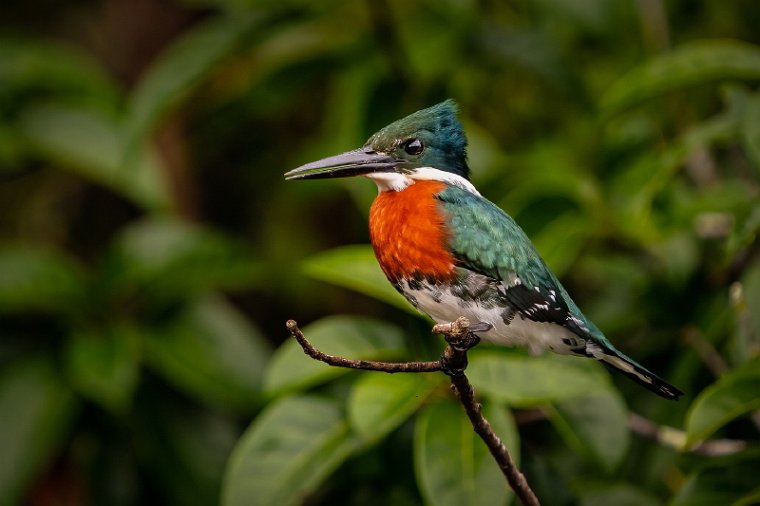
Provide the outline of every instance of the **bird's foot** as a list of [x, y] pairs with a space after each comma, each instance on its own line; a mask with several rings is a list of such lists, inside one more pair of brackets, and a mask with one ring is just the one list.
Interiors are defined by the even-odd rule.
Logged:
[[462, 316], [450, 323], [440, 323], [435, 325], [432, 330], [435, 333], [443, 334], [448, 343], [454, 345], [468, 349], [478, 344], [480, 338], [473, 333], [485, 332], [490, 331], [494, 326], [490, 323], [482, 321], [474, 324], [470, 324], [468, 319]]
[[433, 330], [444, 334], [445, 339], [449, 345], [442, 354], [440, 360], [441, 368], [444, 373], [450, 376], [455, 376], [462, 375], [467, 366], [467, 357], [466, 352], [475, 346], [480, 343], [480, 337], [474, 332], [485, 332], [494, 327], [488, 322], [479, 322], [471, 326], [466, 318], [461, 317], [455, 321], [449, 324], [440, 324], [435, 326]]
[[467, 351], [474, 347], [480, 342], [480, 338], [472, 332], [468, 332], [467, 336], [459, 337], [446, 335], [445, 338], [448, 344], [441, 356], [440, 363], [442, 372], [450, 376], [462, 376], [468, 364]]
[[474, 333], [479, 332], [485, 332], [490, 330], [494, 327], [492, 324], [485, 322], [478, 322], [478, 323], [464, 327], [457, 333], [451, 332], [443, 335], [448, 344], [460, 353], [466, 352], [480, 343], [480, 337]]
[[448, 344], [458, 352], [463, 353], [468, 351], [480, 343], [481, 338], [472, 332], [468, 332], [465, 336], [453, 336], [445, 335], [444, 337]]

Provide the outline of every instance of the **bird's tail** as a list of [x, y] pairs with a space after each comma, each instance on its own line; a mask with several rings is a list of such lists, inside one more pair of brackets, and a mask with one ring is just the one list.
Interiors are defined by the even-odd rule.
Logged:
[[586, 351], [588, 355], [602, 362], [607, 366], [624, 374], [649, 390], [667, 399], [674, 400], [678, 400], [683, 394], [683, 392], [636, 362], [618, 350], [589, 340], [586, 345]]

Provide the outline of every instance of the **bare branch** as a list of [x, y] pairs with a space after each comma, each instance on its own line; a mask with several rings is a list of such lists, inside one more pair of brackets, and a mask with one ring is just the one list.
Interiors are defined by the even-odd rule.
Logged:
[[[687, 438], [685, 432], [675, 428], [658, 424], [635, 413], [630, 413], [628, 421], [628, 426], [633, 432], [679, 451], [683, 451]], [[746, 449], [748, 442], [741, 440], [723, 439], [703, 440], [686, 451], [692, 453], [709, 457], [734, 454]]]
[[327, 354], [319, 350], [308, 341], [294, 320], [288, 320], [286, 325], [291, 334], [299, 343], [307, 355], [314, 359], [325, 363], [332, 366], [347, 368], [378, 371], [390, 373], [407, 372], [430, 372], [441, 371], [441, 365], [439, 361], [417, 362], [404, 362], [400, 363], [358, 360], [335, 356]]
[[726, 373], [729, 369], [725, 361], [716, 349], [701, 333], [696, 327], [689, 327], [683, 331], [683, 340], [695, 350], [705, 365], [715, 377], [719, 377]]
[[436, 325], [433, 329], [434, 332], [443, 334], [448, 344], [439, 361], [398, 363], [357, 360], [326, 354], [314, 347], [306, 338], [294, 320], [287, 321], [287, 328], [303, 349], [306, 354], [315, 359], [333, 366], [393, 373], [400, 372], [427, 372], [442, 371], [450, 376], [453, 390], [462, 404], [474, 430], [485, 443], [519, 500], [526, 506], [540, 506], [539, 502], [524, 476], [514, 463], [506, 447], [482, 414], [482, 408], [475, 398], [475, 391], [464, 373], [467, 366], [467, 351], [479, 343], [479, 339], [473, 332], [482, 330], [487, 324], [479, 323], [471, 326], [467, 318], [461, 317], [454, 322]]
[[[524, 505], [536, 506], [540, 504], [522, 472], [518, 469], [501, 439], [496, 435], [487, 419], [482, 414], [482, 406], [475, 398], [475, 393], [473, 387], [464, 373], [467, 363], [466, 353], [472, 347], [478, 344], [479, 340], [470, 330], [469, 322], [466, 318], [462, 317], [450, 324], [436, 325], [433, 330], [444, 334], [449, 345], [444, 352], [442, 359], [442, 364], [446, 373], [450, 375], [453, 389], [463, 406], [474, 430], [485, 443], [517, 496]], [[456, 368], [446, 367], [456, 363]]]

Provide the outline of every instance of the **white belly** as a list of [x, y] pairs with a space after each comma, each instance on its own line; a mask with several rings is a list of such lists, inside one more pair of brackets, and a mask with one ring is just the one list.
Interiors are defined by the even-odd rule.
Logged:
[[468, 318], [472, 324], [482, 322], [492, 325], [492, 329], [477, 335], [484, 340], [501, 345], [526, 347], [531, 354], [538, 354], [548, 350], [562, 354], [572, 354], [571, 348], [576, 348], [581, 340], [577, 335], [562, 326], [552, 323], [535, 322], [518, 314], [504, 320], [505, 307], [476, 301], [465, 301], [453, 295], [449, 288], [437, 289], [425, 284], [418, 289], [412, 289], [407, 285], [401, 286], [406, 295], [416, 302], [416, 307], [431, 317], [438, 323], [447, 323], [455, 320], [461, 316]]

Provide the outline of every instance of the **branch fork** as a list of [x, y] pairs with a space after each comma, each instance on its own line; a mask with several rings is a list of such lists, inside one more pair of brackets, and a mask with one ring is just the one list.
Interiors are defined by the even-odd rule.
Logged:
[[481, 404], [475, 400], [475, 392], [465, 373], [467, 365], [467, 352], [479, 343], [481, 339], [474, 333], [488, 331], [492, 325], [482, 322], [471, 325], [467, 318], [461, 317], [450, 323], [438, 324], [433, 327], [433, 332], [443, 334], [447, 344], [439, 361], [413, 362], [385, 362], [358, 360], [326, 354], [315, 347], [308, 341], [294, 320], [288, 320], [286, 327], [308, 356], [332, 366], [356, 369], [379, 371], [388, 373], [409, 372], [414, 373], [442, 371], [450, 377], [453, 391], [462, 404], [475, 432], [481, 437], [499, 466], [512, 489], [523, 504], [527, 506], [536, 506], [540, 504], [522, 472], [518, 469], [500, 438], [496, 435], [487, 419], [482, 414]]

